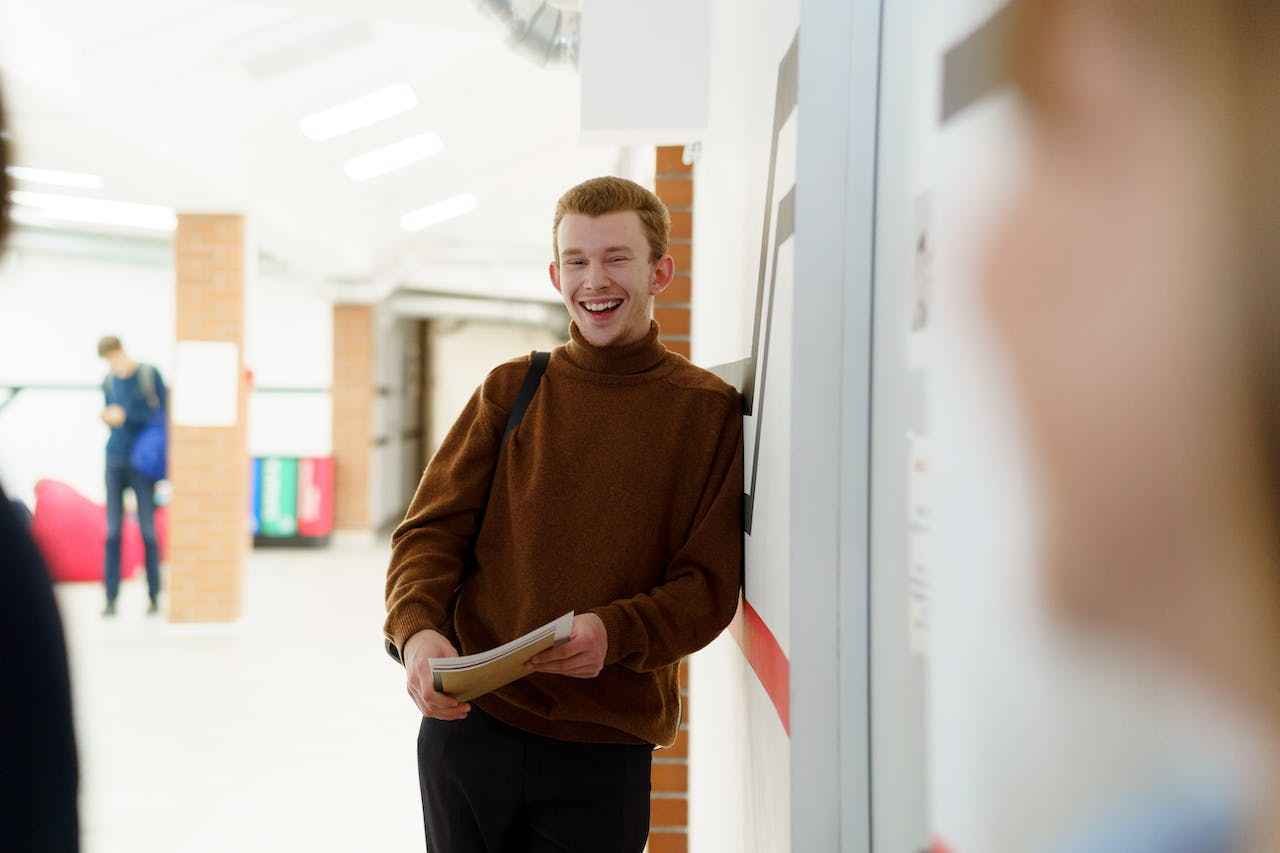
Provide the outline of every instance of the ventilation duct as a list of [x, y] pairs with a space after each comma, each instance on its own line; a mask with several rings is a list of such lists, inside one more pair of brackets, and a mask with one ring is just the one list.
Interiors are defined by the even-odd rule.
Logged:
[[479, 7], [503, 23], [509, 34], [509, 45], [516, 51], [540, 66], [577, 66], [580, 40], [580, 12], [572, 8], [576, 3], [566, 1], [552, 2], [545, 0], [476, 0]]

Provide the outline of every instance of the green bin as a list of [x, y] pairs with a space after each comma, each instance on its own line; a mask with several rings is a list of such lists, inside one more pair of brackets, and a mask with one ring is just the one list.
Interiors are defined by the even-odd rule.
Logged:
[[298, 528], [297, 505], [298, 479], [298, 462], [296, 458], [269, 457], [262, 459], [259, 501], [259, 526], [257, 535], [268, 538], [289, 538], [295, 536]]

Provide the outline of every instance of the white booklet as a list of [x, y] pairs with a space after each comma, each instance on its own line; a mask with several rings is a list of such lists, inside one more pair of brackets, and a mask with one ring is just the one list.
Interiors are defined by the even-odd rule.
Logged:
[[433, 658], [429, 660], [436, 692], [443, 693], [461, 702], [466, 702], [509, 684], [528, 674], [527, 663], [538, 654], [567, 642], [571, 633], [575, 613], [571, 612], [504, 645], [485, 652], [455, 658]]

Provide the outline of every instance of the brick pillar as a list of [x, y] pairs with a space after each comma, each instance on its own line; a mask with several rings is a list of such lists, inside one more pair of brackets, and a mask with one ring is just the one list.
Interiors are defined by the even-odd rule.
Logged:
[[[692, 266], [692, 209], [694, 193], [694, 168], [683, 163], [683, 146], [657, 147], [656, 166], [656, 194], [669, 208], [672, 220], [669, 252], [676, 261], [676, 277], [668, 290], [658, 297], [654, 315], [662, 329], [662, 339], [667, 348], [688, 358], [691, 354]], [[689, 660], [680, 665], [680, 681], [683, 709], [679, 738], [673, 747], [655, 752], [652, 776], [651, 827], [648, 853], [686, 853], [688, 848], [688, 751], [690, 708], [688, 681]]]
[[648, 845], [648, 853], [688, 853], [688, 755], [690, 708], [688, 682], [689, 661], [687, 659], [680, 664], [680, 681], [682, 701], [682, 719], [677, 741], [673, 746], [655, 752], [653, 760], [651, 806], [651, 830]]
[[372, 305], [352, 304], [335, 304], [333, 311], [332, 447], [335, 460], [335, 527], [339, 530], [370, 530], [373, 522], [371, 515], [371, 473], [375, 409], [374, 310]]
[[[249, 252], [244, 216], [238, 215], [181, 214], [175, 237], [175, 319], [180, 363], [183, 343], [200, 341], [230, 343], [236, 346], [237, 415], [233, 426], [192, 426], [173, 423], [169, 436], [169, 475], [173, 497], [169, 510], [169, 620], [176, 622], [212, 622], [236, 620], [241, 615], [243, 577], [250, 541], [248, 518], [250, 496], [247, 415], [248, 388], [243, 365], [245, 291]], [[183, 376], [173, 376], [174, 396], [200, 392], [181, 385]]]
[[675, 258], [677, 276], [666, 292], [658, 297], [654, 315], [661, 327], [663, 343], [670, 349], [690, 358], [691, 352], [690, 342], [692, 289], [691, 278], [692, 250], [692, 211], [694, 187], [693, 167], [683, 164], [683, 146], [666, 146], [657, 148], [656, 167], [656, 193], [671, 211], [672, 223], [669, 253]]

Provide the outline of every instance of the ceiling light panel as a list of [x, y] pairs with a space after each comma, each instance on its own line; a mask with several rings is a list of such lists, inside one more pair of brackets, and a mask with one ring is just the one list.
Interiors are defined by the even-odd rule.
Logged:
[[162, 206], [114, 201], [95, 198], [26, 191], [10, 192], [10, 198], [21, 221], [30, 222], [37, 219], [85, 224], [118, 226], [165, 232], [171, 232], [176, 229], [177, 219], [174, 209]]
[[412, 87], [407, 84], [395, 84], [323, 111], [304, 117], [300, 123], [302, 134], [314, 141], [325, 141], [381, 122], [414, 109], [418, 102]]
[[344, 164], [344, 172], [354, 181], [365, 181], [397, 171], [439, 154], [445, 148], [439, 135], [433, 132], [426, 132], [352, 158]]
[[82, 189], [102, 189], [104, 185], [103, 178], [95, 175], [21, 166], [11, 166], [6, 168], [7, 174], [16, 180], [26, 183]]
[[401, 218], [401, 227], [407, 231], [419, 231], [440, 223], [466, 214], [476, 209], [478, 201], [473, 194], [460, 194], [440, 202], [404, 214]]

